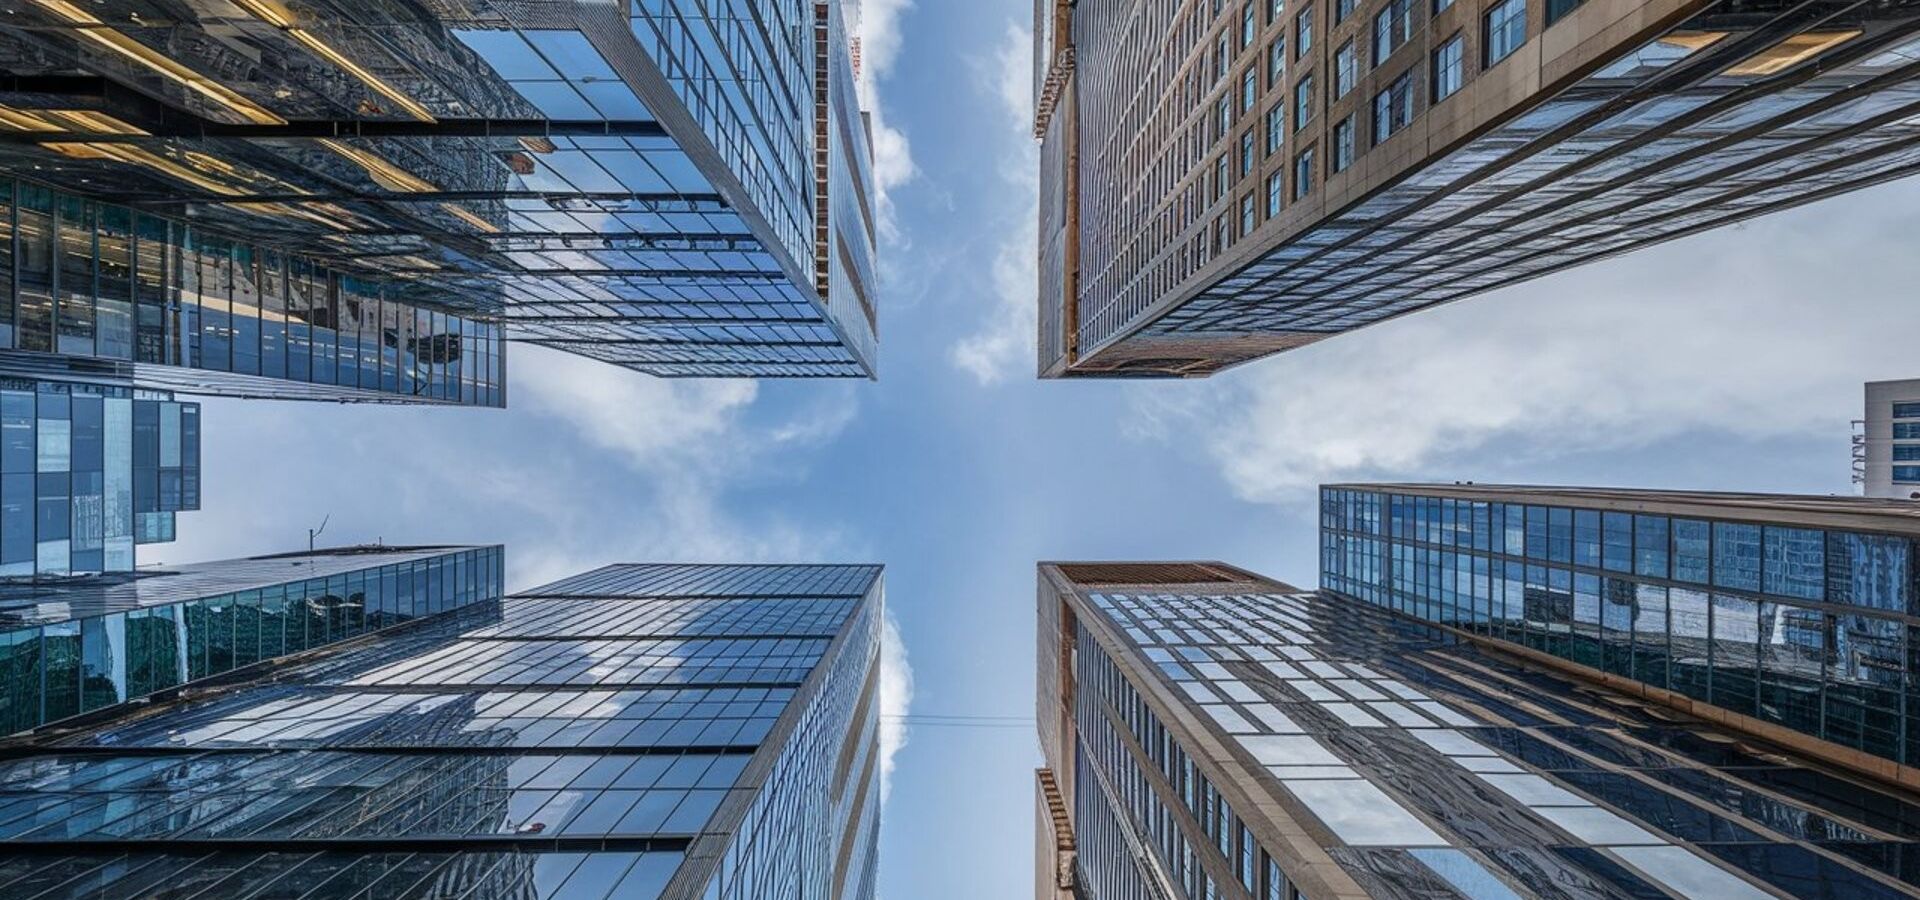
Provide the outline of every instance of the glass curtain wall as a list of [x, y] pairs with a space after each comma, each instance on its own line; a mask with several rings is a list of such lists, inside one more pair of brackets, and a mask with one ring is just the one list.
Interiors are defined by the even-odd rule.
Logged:
[[334, 643], [419, 618], [501, 597], [504, 578], [504, 549], [494, 545], [323, 578], [291, 581], [248, 590], [0, 632], [0, 734], [11, 734], [277, 657]]
[[179, 222], [53, 191], [37, 184], [0, 179], [0, 350], [35, 351], [143, 365], [175, 366], [245, 378], [196, 377], [209, 392], [345, 398], [370, 393], [408, 401], [503, 407], [504, 336], [499, 325], [398, 301], [399, 285], [339, 273], [304, 258]]
[[172, 540], [175, 512], [200, 508], [200, 406], [155, 393], [114, 386], [0, 378], [0, 579], [132, 571], [135, 544]]
[[1413, 616], [1506, 640], [1908, 765], [1920, 763], [1920, 690], [1910, 675], [1920, 664], [1913, 539], [1903, 535], [1498, 501], [1322, 488], [1322, 587]]

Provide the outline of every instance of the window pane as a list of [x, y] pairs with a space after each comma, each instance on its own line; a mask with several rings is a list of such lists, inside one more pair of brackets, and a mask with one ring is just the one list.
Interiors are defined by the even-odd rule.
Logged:
[[1824, 596], [1824, 534], [1818, 530], [1769, 526], [1765, 529], [1763, 587], [1764, 592], [1820, 601]]
[[1761, 527], [1756, 525], [1732, 523], [1715, 523], [1713, 539], [1714, 577], [1713, 583], [1717, 586], [1756, 591], [1761, 590]]
[[1673, 576], [1675, 580], [1704, 584], [1710, 582], [1710, 528], [1708, 522], [1685, 519], [1672, 519], [1671, 523], [1673, 542]]

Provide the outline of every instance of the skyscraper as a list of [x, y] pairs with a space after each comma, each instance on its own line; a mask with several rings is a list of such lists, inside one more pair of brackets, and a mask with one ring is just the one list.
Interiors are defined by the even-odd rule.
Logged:
[[1861, 422], [1864, 433], [1858, 436], [1857, 474], [1867, 497], [1881, 498], [1920, 499], [1920, 379], [1871, 382], [1866, 384], [1864, 418]]
[[1469, 485], [1335, 485], [1322, 488], [1322, 588], [1474, 634], [1656, 703], [1666, 704], [1844, 767], [1920, 785], [1920, 693], [1909, 684], [1920, 637], [1911, 627], [1920, 575], [1915, 563], [1916, 527], [1912, 503], [1865, 498]]
[[878, 566], [613, 565], [501, 599], [495, 595], [344, 645], [306, 653], [263, 672], [244, 672], [145, 709], [11, 739], [0, 775], [11, 791], [0, 811], [0, 833], [11, 853], [0, 859], [0, 896], [138, 896], [157, 887], [226, 898], [311, 897], [703, 898], [745, 900], [773, 897], [871, 898], [878, 836], [877, 659], [883, 590]]
[[56, 582], [0, 584], [0, 735], [11, 734], [218, 677], [245, 667], [324, 646], [467, 605], [500, 598], [504, 569], [501, 547], [373, 547], [345, 548], [176, 566]]
[[[498, 386], [497, 332], [662, 376], [871, 376], [875, 357], [874, 181], [841, 0], [775, 0], [725, 12], [678, 0], [632, 4], [569, 0], [539, 4], [353, 3], [259, 0], [154, 11], [147, 3], [28, 0], [0, 20], [0, 168], [20, 179], [7, 213], [16, 277], [0, 313], [0, 348], [71, 353], [121, 363], [186, 365], [211, 382], [273, 368], [271, 390], [314, 381], [404, 395], [411, 363], [430, 368], [464, 359], [463, 375]], [[302, 340], [314, 340], [315, 369], [294, 371]], [[326, 360], [332, 343], [358, 380]]]
[[1919, 808], [1905, 792], [1657, 705], [1576, 672], [1430, 622], [1329, 591], [1305, 592], [1221, 563], [1043, 563], [1039, 588], [1039, 729], [1047, 766], [1039, 773], [1042, 873], [1039, 898], [1286, 900], [1298, 898], [1901, 897], [1920, 889], [1920, 878], [1904, 863]]
[[1789, 3], [1628, 0], [1330, 0], [1326, 3], [1273, 0], [1035, 0], [1036, 137], [1041, 140], [1040, 369], [1042, 376], [1197, 376], [1425, 307], [1912, 172], [1920, 154], [1912, 145], [1910, 81], [1920, 60], [1920, 31], [1905, 8], [1858, 4], [1812, 9]]

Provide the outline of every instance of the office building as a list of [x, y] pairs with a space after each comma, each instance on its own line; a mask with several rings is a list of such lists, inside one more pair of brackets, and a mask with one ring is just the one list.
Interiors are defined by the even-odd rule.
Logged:
[[1920, 379], [1870, 382], [1865, 385], [1865, 408], [1861, 434], [1856, 437], [1856, 475], [1866, 497], [1874, 498], [1920, 499]]
[[168, 394], [103, 384], [23, 380], [0, 376], [0, 583], [134, 569], [135, 545], [173, 541], [177, 513], [200, 507], [200, 406], [175, 400]]
[[1920, 162], [1911, 123], [1920, 28], [1904, 7], [1862, 4], [1823, 7], [1724, 0], [1080, 0], [1036, 0], [1035, 135], [1041, 140], [1040, 375], [1196, 377], [1382, 320], [1691, 233], [1905, 175]]
[[883, 591], [879, 566], [613, 565], [505, 597], [489, 596], [354, 641], [300, 654], [263, 673], [235, 672], [227, 681], [130, 711], [7, 740], [0, 776], [10, 787], [0, 811], [0, 894], [9, 897], [143, 896], [163, 885], [173, 894], [228, 898], [303, 897], [750, 900], [775, 897], [866, 898], [873, 896], [878, 830], [877, 658]]
[[[752, 17], [678, 0], [650, 3], [453, 4], [406, 0], [378, 5], [265, 0], [154, 9], [149, 3], [26, 0], [0, 22], [0, 169], [20, 179], [13, 200], [16, 296], [0, 331], [18, 349], [181, 366], [230, 388], [240, 374], [281, 379], [249, 391], [325, 382], [380, 394], [438, 398], [467, 380], [497, 388], [501, 377], [500, 333], [662, 376], [870, 377], [875, 357], [874, 195], [870, 141], [858, 101], [848, 27], [839, 0], [753, 3]], [[457, 363], [459, 382], [437, 384], [432, 369]], [[313, 369], [298, 369], [302, 341], [312, 341]]]
[[1866, 773], [1920, 786], [1920, 692], [1909, 686], [1920, 635], [1912, 632], [1917, 582], [1913, 543], [1920, 534], [1912, 503], [1864, 498], [1494, 486], [1334, 485], [1322, 489], [1322, 588], [1486, 637], [1634, 694]]
[[501, 596], [502, 548], [494, 547], [359, 547], [212, 562], [53, 582], [0, 584], [0, 735], [11, 734], [144, 698], [250, 666], [382, 630], [409, 621]]
[[1910, 858], [1918, 807], [1905, 792], [1655, 704], [1567, 668], [1502, 650], [1502, 644], [1331, 591], [1304, 591], [1219, 563], [1043, 563], [1039, 588], [1039, 730], [1047, 767], [1039, 773], [1040, 854], [1057, 865], [1041, 874], [1040, 899], [1225, 900], [1638, 897], [1642, 898], [1905, 897], [1920, 889]]

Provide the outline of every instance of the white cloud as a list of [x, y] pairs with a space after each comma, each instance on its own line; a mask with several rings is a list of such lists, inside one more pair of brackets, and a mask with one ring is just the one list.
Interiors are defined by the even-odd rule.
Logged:
[[1323, 481], [1359, 478], [1476, 479], [1473, 470], [1426, 471], [1478, 450], [1510, 457], [1631, 448], [1705, 429], [1750, 438], [1832, 433], [1836, 490], [1845, 486], [1845, 422], [1859, 414], [1861, 381], [1918, 374], [1911, 336], [1920, 332], [1920, 305], [1905, 301], [1920, 274], [1920, 258], [1905, 249], [1906, 236], [1920, 229], [1920, 181], [1908, 181], [1671, 243], [1355, 332], [1247, 366], [1203, 384], [1135, 385], [1131, 393], [1142, 431], [1179, 444], [1198, 443], [1240, 498], [1268, 502], [1302, 501]]
[[863, 90], [891, 69], [898, 56], [903, 41], [900, 22], [904, 14], [914, 6], [912, 0], [849, 0], [846, 9], [856, 20], [855, 25], [862, 41], [862, 64]]
[[1031, 377], [1037, 353], [1034, 344], [1037, 329], [1038, 149], [1032, 138], [1031, 53], [1031, 31], [1010, 22], [990, 64], [980, 66], [984, 89], [989, 90], [1000, 107], [1003, 129], [996, 144], [995, 158], [1003, 161], [1001, 172], [1013, 201], [996, 218], [994, 230], [1004, 234], [995, 252], [991, 276], [992, 296], [986, 319], [975, 332], [960, 339], [951, 349], [951, 361], [986, 385], [1014, 377]]
[[881, 237], [892, 243], [901, 239], [890, 192], [914, 180], [918, 173], [907, 134], [890, 124], [879, 96], [879, 84], [892, 69], [903, 43], [901, 19], [913, 6], [912, 0], [844, 0], [844, 9], [860, 42], [861, 59], [858, 86], [862, 108], [869, 113], [876, 195], [875, 212]]
[[[712, 461], [717, 439], [735, 425], [744, 409], [753, 403], [759, 391], [753, 380], [673, 380], [656, 378], [576, 355], [548, 351], [531, 344], [515, 346], [516, 356], [510, 403], [569, 423], [597, 447], [621, 453], [635, 467], [651, 469]], [[729, 457], [737, 450], [722, 448]]]
[[909, 742], [909, 726], [905, 718], [910, 709], [914, 694], [914, 677], [906, 646], [899, 632], [897, 623], [890, 610], [883, 616], [879, 668], [879, 744], [881, 788], [883, 805], [890, 792], [897, 755]]
[[834, 441], [859, 414], [854, 385], [808, 385], [805, 393], [743, 381], [663, 380], [530, 344], [513, 346], [509, 409], [414, 408], [223, 401], [207, 403], [206, 480], [204, 506], [210, 510], [273, 509], [274, 517], [190, 514], [182, 520], [179, 543], [143, 553], [143, 561], [220, 558], [303, 547], [306, 528], [332, 517], [321, 543], [478, 541], [507, 543], [510, 587], [521, 589], [615, 561], [842, 561], [866, 555], [839, 525], [776, 507], [743, 507], [732, 499], [742, 488], [799, 483], [815, 450]]

